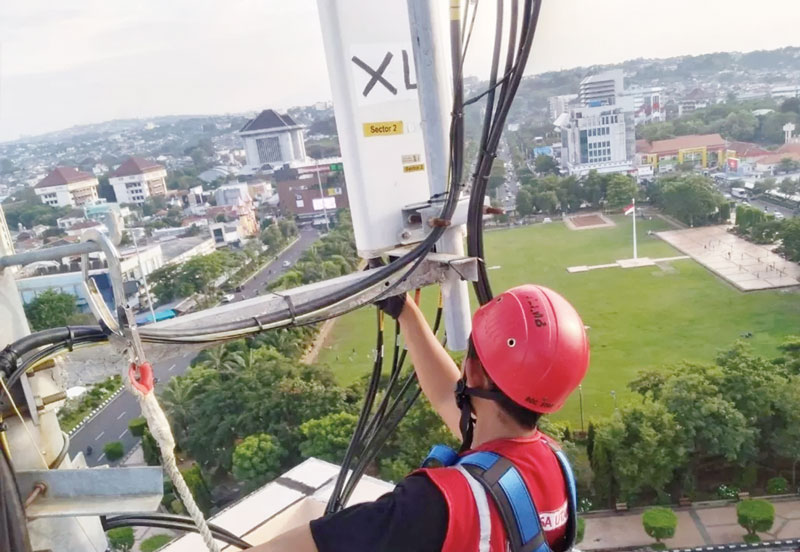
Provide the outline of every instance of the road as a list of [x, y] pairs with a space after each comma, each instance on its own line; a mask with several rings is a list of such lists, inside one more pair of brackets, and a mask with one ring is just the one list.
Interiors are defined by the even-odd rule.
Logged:
[[[89, 467], [106, 464], [115, 465], [119, 462], [110, 462], [103, 452], [103, 444], [113, 441], [122, 441], [126, 455], [137, 443], [140, 438], [132, 436], [128, 428], [128, 421], [141, 415], [138, 403], [134, 396], [127, 391], [123, 391], [92, 419], [71, 436], [69, 453], [72, 457], [83, 450]], [[246, 297], [252, 297], [267, 284], [284, 273], [294, 264], [306, 249], [318, 239], [319, 234], [315, 229], [302, 229], [298, 240], [244, 285], [241, 293], [236, 293], [236, 300]], [[157, 388], [163, 386], [174, 376], [183, 375], [196, 353], [190, 353], [185, 355], [162, 361], [153, 365], [154, 373], [158, 381]], [[92, 455], [86, 455], [88, 447], [92, 447]], [[284, 266], [285, 261], [289, 263], [289, 267]]]
[[497, 190], [497, 199], [500, 203], [506, 212], [513, 211], [515, 208], [516, 198], [519, 187], [519, 183], [512, 160], [510, 149], [506, 140], [504, 138], [499, 145], [497, 159], [503, 163], [505, 168], [505, 181], [502, 187]]

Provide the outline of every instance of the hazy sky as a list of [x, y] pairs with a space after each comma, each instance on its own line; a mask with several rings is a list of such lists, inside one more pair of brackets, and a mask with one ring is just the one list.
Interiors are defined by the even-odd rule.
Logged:
[[[146, 0], [123, 2], [103, 0], [1, 0], [0, 5], [0, 141], [76, 125], [118, 118], [164, 115], [238, 112], [269, 107], [282, 108], [329, 99], [329, 89], [315, 0]], [[610, 62], [639, 57], [660, 57], [734, 50], [745, 51], [799, 45], [800, 0], [678, 0], [656, 4], [642, 0], [545, 0], [528, 73]], [[493, 0], [480, 0], [476, 34], [467, 64], [467, 74], [483, 75], [488, 62]]]

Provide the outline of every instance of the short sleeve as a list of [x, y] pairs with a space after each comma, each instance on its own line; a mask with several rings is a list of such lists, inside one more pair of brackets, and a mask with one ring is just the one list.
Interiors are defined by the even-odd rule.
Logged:
[[436, 486], [424, 474], [415, 474], [406, 478], [397, 485], [393, 491], [382, 496], [374, 502], [359, 504], [345, 509], [337, 513], [312, 521], [310, 527], [318, 552], [396, 552], [440, 552], [444, 543], [448, 521], [448, 512], [444, 498]]

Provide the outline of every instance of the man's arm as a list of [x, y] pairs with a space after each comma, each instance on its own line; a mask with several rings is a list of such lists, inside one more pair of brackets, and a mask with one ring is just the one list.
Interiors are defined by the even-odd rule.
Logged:
[[454, 395], [455, 386], [460, 378], [460, 370], [433, 333], [418, 306], [411, 300], [407, 300], [398, 319], [402, 333], [422, 390], [433, 407], [456, 437], [460, 438], [459, 420], [460, 412], [455, 402]]
[[295, 552], [318, 552], [315, 542], [312, 536], [309, 524], [306, 523], [280, 535], [268, 542], [252, 547], [250, 552], [284, 552], [288, 551]]

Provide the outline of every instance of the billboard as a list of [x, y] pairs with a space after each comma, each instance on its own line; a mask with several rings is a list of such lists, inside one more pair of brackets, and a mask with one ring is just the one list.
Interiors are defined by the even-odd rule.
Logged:
[[312, 200], [313, 206], [314, 211], [321, 211], [327, 209], [336, 210], [336, 197], [326, 197], [324, 198], [315, 198]]

